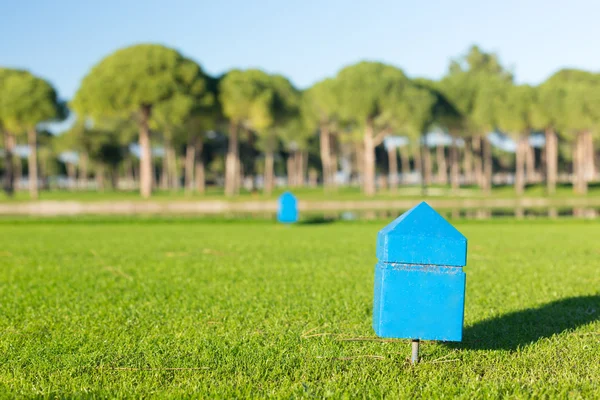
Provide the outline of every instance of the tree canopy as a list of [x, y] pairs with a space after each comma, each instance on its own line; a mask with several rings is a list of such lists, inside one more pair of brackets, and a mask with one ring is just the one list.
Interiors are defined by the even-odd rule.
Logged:
[[175, 50], [164, 46], [153, 44], [141, 44], [118, 50], [105, 58], [91, 69], [90, 73], [83, 79], [82, 83], [71, 104], [75, 111], [82, 115], [101, 116], [136, 112], [142, 107], [155, 105], [176, 95], [196, 96], [206, 91], [206, 81], [202, 70], [197, 63], [185, 57]]
[[11, 73], [3, 80], [2, 89], [2, 94], [0, 97], [0, 113], [5, 128], [16, 133], [20, 133], [35, 128], [39, 123], [53, 120], [61, 117], [61, 113], [62, 109], [56, 92], [50, 83], [29, 73], [21, 72]]

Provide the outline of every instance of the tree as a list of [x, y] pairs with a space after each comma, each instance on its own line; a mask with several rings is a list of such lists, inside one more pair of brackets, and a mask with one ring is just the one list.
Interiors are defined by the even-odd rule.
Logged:
[[375, 147], [382, 143], [383, 139], [392, 132], [394, 124], [398, 123], [395, 112], [401, 100], [404, 87], [410, 84], [408, 79], [400, 69], [377, 62], [361, 62], [342, 69], [336, 77], [340, 102], [339, 109], [341, 118], [349, 124], [354, 125], [363, 132], [363, 189], [366, 195], [371, 196], [375, 195]]
[[[14, 192], [15, 169], [13, 157], [14, 149], [16, 142], [14, 132], [10, 132], [4, 125], [2, 121], [2, 116], [0, 113], [0, 132], [3, 136], [4, 148], [4, 168], [5, 172], [4, 177], [3, 188], [7, 195], [11, 196]], [[10, 76], [16, 74], [25, 74], [25, 71], [4, 68], [0, 68], [0, 105], [2, 102], [2, 97], [5, 93], [3, 86], [6, 79]]]
[[29, 180], [29, 189], [31, 198], [38, 199], [37, 139], [37, 125], [43, 122], [54, 120], [65, 116], [66, 110], [58, 99], [56, 91], [49, 82], [28, 73], [16, 73], [8, 76], [4, 81], [2, 89], [3, 93], [0, 99], [0, 112], [5, 129], [11, 132], [26, 133], [30, 152], [28, 160]]
[[537, 101], [535, 89], [528, 85], [521, 85], [517, 86], [509, 85], [505, 85], [503, 92], [503, 96], [493, 103], [497, 110], [497, 121], [499, 128], [512, 135], [517, 144], [516, 151], [515, 186], [515, 190], [518, 195], [522, 195], [524, 190], [525, 182], [525, 168], [529, 137], [533, 129], [535, 129], [538, 120], [536, 116], [536, 105]]
[[90, 121], [77, 119], [70, 129], [57, 136], [58, 149], [64, 151], [68, 150], [77, 152], [79, 156], [80, 177], [87, 179], [89, 164], [95, 166], [96, 180], [99, 187], [103, 189], [105, 172], [109, 172], [113, 189], [117, 189], [119, 167], [125, 159], [127, 152], [127, 146], [135, 135], [135, 127], [130, 119], [110, 118], [105, 117]]
[[329, 78], [315, 84], [302, 94], [301, 109], [303, 123], [307, 128], [319, 132], [320, 144], [320, 153], [323, 175], [323, 183], [325, 188], [331, 187], [334, 183], [334, 175], [337, 169], [332, 160], [332, 150], [331, 146], [336, 128], [338, 104], [339, 102], [337, 95], [336, 80]]
[[139, 143], [141, 151], [140, 164], [140, 192], [144, 198], [150, 197], [152, 189], [152, 168], [149, 124], [153, 108], [177, 95], [192, 96], [205, 90], [202, 70], [197, 63], [184, 57], [174, 49], [154, 44], [141, 44], [117, 50], [98, 63], [83, 80], [72, 104], [79, 115], [95, 118], [106, 116], [135, 116], [139, 130]]
[[232, 197], [237, 191], [237, 184], [240, 167], [239, 154], [239, 138], [240, 130], [247, 132], [254, 128], [255, 123], [252, 119], [260, 114], [259, 109], [265, 105], [266, 92], [269, 88], [269, 76], [261, 70], [250, 69], [245, 71], [239, 70], [233, 70], [228, 72], [219, 83], [219, 99], [222, 106], [224, 116], [229, 120], [228, 145], [225, 166], [225, 194]]
[[[86, 140], [87, 138], [85, 124], [85, 122], [78, 118], [68, 130], [58, 134], [53, 142], [55, 151], [60, 152], [72, 151], [78, 153], [78, 161], [80, 173], [79, 176], [86, 180], [88, 169], [87, 171], [89, 155]], [[72, 174], [70, 173], [72, 169], [70, 165], [67, 165], [67, 171], [69, 175], [69, 178], [73, 178]]]
[[193, 97], [178, 93], [169, 99], [156, 105], [151, 120], [151, 126], [156, 128], [156, 130], [162, 134], [164, 150], [163, 163], [163, 183], [166, 189], [168, 187], [175, 189], [179, 189], [179, 176], [176, 165], [177, 159], [175, 147], [173, 142], [177, 139], [184, 140], [185, 132], [185, 123], [190, 117], [194, 104]]
[[268, 95], [263, 98], [269, 104], [265, 107], [261, 104], [257, 109], [257, 113], [254, 118], [256, 126], [262, 126], [263, 129], [257, 129], [257, 133], [262, 140], [265, 153], [265, 191], [270, 194], [274, 186], [273, 153], [274, 153], [277, 139], [280, 135], [280, 131], [287, 125], [291, 124], [298, 115], [299, 111], [300, 94], [293, 86], [288, 79], [280, 75], [271, 75], [269, 80], [271, 88]]
[[546, 146], [547, 180], [548, 192], [551, 193], [555, 190], [558, 160], [558, 135], [572, 143], [573, 181], [574, 192], [585, 193], [587, 189], [587, 180], [593, 173], [594, 168], [593, 143], [593, 133], [598, 131], [599, 116], [597, 111], [599, 105], [597, 98], [600, 94], [600, 81], [598, 75], [586, 71], [571, 69], [563, 69], [554, 74], [540, 86], [540, 111], [546, 132]]
[[397, 108], [403, 116], [396, 119], [400, 121], [405, 120], [403, 127], [403, 131], [407, 133], [408, 137], [420, 144], [419, 149], [418, 158], [421, 164], [420, 168], [421, 170], [423, 186], [425, 188], [430, 184], [431, 176], [431, 164], [429, 150], [427, 143], [423, 140], [427, 131], [436, 120], [436, 109], [437, 99], [435, 93], [428, 89], [422, 83], [415, 86], [409, 86], [404, 94], [405, 98], [402, 103], [403, 107]]
[[559, 152], [557, 131], [561, 128], [564, 121], [564, 111], [565, 91], [563, 86], [551, 78], [539, 86], [538, 91], [538, 112], [541, 119], [540, 124], [544, 128], [545, 137], [546, 187], [548, 194], [555, 194], [558, 172], [558, 158]]
[[494, 89], [498, 82], [505, 83], [512, 83], [513, 78], [511, 73], [504, 68], [495, 54], [484, 52], [476, 46], [472, 46], [466, 54], [458, 59], [451, 62], [448, 73], [442, 80], [439, 86], [440, 90], [459, 113], [461, 120], [455, 134], [462, 132], [461, 136], [470, 140], [477, 151], [475, 162], [474, 175], [480, 186], [487, 192], [491, 191], [492, 168], [492, 161], [491, 144], [484, 137], [490, 127], [495, 128], [492, 123], [493, 113], [488, 112], [490, 103], [494, 99], [488, 95], [491, 93], [490, 86]]
[[[417, 87], [425, 91], [420, 94], [419, 111], [414, 117], [418, 118], [417, 125], [422, 129], [428, 128], [430, 125], [435, 124], [441, 127], [449, 133], [452, 138], [452, 142], [450, 150], [451, 160], [451, 184], [453, 189], [458, 189], [459, 185], [459, 170], [457, 144], [457, 138], [463, 131], [463, 123], [464, 117], [450, 100], [446, 96], [440, 88], [440, 83], [420, 78], [413, 81]], [[429, 152], [429, 148], [425, 147], [424, 151]]]
[[[191, 191], [196, 190], [203, 194], [205, 190], [204, 149], [204, 134], [210, 130], [216, 130], [223, 119], [221, 105], [218, 99], [218, 87], [220, 78], [207, 77], [207, 93], [201, 97], [197, 97], [194, 105], [186, 122], [185, 128], [187, 144], [186, 149], [186, 153], [185, 172], [186, 170], [185, 182], [186, 190]], [[195, 180], [195, 186], [192, 184]]]
[[597, 76], [591, 76], [588, 82], [580, 82], [570, 85], [565, 96], [565, 131], [573, 144], [573, 188], [576, 193], [583, 194], [587, 193], [587, 184], [594, 174], [594, 157], [593, 134], [598, 131], [600, 120], [600, 83]]
[[298, 112], [299, 100], [299, 94], [287, 79], [279, 75], [270, 75], [258, 70], [241, 71], [235, 70], [229, 72], [222, 80], [220, 86], [220, 98], [224, 115], [230, 120], [229, 140], [226, 164], [226, 179], [225, 190], [226, 194], [231, 196], [235, 193], [240, 169], [238, 136], [241, 129], [254, 132], [259, 138], [258, 144], [262, 149], [265, 155], [264, 181], [265, 185], [265, 190], [268, 194], [272, 190], [274, 178], [274, 153], [277, 142], [277, 128], [282, 126]]
[[311, 127], [306, 125], [305, 120], [298, 114], [290, 119], [277, 129], [278, 137], [281, 139], [288, 154], [287, 165], [288, 184], [290, 187], [303, 186], [305, 181], [307, 165], [306, 161], [310, 138], [314, 135], [314, 131]]

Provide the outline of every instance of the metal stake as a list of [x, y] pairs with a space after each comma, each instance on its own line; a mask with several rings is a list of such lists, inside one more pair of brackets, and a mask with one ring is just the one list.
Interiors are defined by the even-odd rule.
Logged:
[[411, 362], [413, 365], [419, 362], [419, 339], [413, 339], [412, 342], [412, 351]]

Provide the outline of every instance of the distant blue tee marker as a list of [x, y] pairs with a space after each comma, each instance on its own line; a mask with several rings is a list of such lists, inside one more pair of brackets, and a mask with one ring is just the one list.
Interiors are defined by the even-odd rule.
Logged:
[[462, 337], [466, 275], [461, 268], [466, 265], [467, 239], [457, 230], [425, 202], [421, 202], [379, 231], [377, 239], [377, 262], [375, 270], [373, 328], [378, 336], [388, 338], [403, 338], [412, 340], [412, 363], [418, 362], [419, 340], [461, 341]]
[[298, 206], [296, 197], [290, 192], [284, 192], [279, 198], [279, 204], [277, 218], [279, 222], [284, 223], [294, 223], [298, 221]]

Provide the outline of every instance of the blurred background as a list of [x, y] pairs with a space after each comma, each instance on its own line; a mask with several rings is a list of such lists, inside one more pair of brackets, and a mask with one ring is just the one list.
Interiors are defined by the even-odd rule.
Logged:
[[26, 1], [0, 4], [0, 133], [1, 214], [123, 214], [152, 213], [272, 217], [277, 209], [276, 197], [290, 189], [300, 200], [300, 212], [309, 215], [349, 219], [389, 216], [423, 198], [450, 217], [487, 218], [504, 216], [596, 218], [600, 210], [599, 160], [600, 106], [600, 56], [592, 39], [600, 35], [596, 19], [600, 5], [591, 1], [571, 1], [568, 6], [552, 6], [543, 1], [365, 2], [269, 1], [79, 2], [66, 0], [55, 2]]

